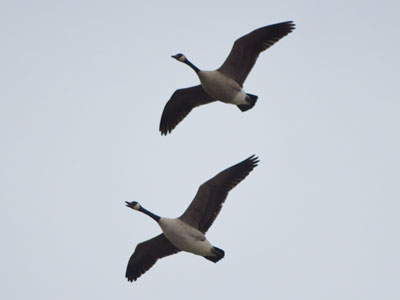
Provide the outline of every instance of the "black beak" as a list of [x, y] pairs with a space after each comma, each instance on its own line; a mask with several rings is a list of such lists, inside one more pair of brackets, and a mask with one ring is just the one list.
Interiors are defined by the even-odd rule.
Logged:
[[177, 59], [178, 58], [177, 55], [173, 55], [170, 57]]

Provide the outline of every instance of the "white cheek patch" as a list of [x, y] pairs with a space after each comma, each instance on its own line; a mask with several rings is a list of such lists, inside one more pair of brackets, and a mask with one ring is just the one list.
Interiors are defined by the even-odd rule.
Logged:
[[184, 62], [186, 58], [185, 57], [183, 54], [182, 56], [178, 58], [179, 61]]
[[139, 210], [141, 206], [140, 205], [138, 202], [134, 207], [135, 210]]

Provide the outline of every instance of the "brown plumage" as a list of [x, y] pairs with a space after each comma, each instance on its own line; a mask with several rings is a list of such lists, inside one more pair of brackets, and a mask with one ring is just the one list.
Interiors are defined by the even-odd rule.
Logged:
[[[246, 111], [252, 108], [258, 97], [249, 93], [245, 99], [235, 99], [238, 94], [247, 95], [242, 89], [244, 82], [255, 63], [260, 53], [266, 50], [295, 29], [295, 25], [292, 21], [288, 21], [259, 28], [247, 34], [236, 40], [227, 58], [220, 68], [214, 71], [202, 71], [193, 64], [182, 54], [178, 54], [173, 57], [191, 67], [199, 77], [201, 84], [190, 88], [180, 89], [175, 91], [165, 106], [162, 115], [159, 128], [162, 135], [170, 133], [189, 113], [195, 107], [215, 101], [220, 101], [237, 105], [241, 111]], [[215, 94], [209, 92], [215, 90], [220, 91], [219, 97]]]
[[[204, 91], [200, 84], [192, 87], [181, 89], [176, 90], [173, 94], [170, 99], [165, 106], [162, 115], [160, 125], [160, 132], [165, 135], [173, 130], [179, 122], [183, 120], [190, 112], [193, 108], [202, 105], [215, 101]], [[191, 101], [187, 101], [188, 98]]]
[[[195, 254], [200, 255], [213, 262], [217, 262], [225, 256], [223, 250], [211, 245], [204, 235], [212, 224], [219, 213], [226, 198], [229, 192], [246, 177], [257, 165], [259, 161], [257, 157], [253, 155], [245, 160], [231, 167], [226, 169], [201, 185], [194, 199], [181, 217], [174, 219], [162, 218], [145, 209], [138, 203], [134, 201], [127, 202], [127, 206], [133, 209], [138, 210], [154, 219], [160, 226], [163, 231], [163, 233], [149, 240], [138, 244], [128, 263], [126, 271], [126, 278], [130, 281], [135, 281], [155, 264], [158, 259], [177, 253], [181, 250], [191, 252]], [[191, 246], [193, 237], [196, 236], [193, 241], [194, 245], [200, 241], [205, 242], [199, 246], [202, 249], [209, 247], [210, 253], [205, 254], [197, 251], [195, 246], [188, 251], [183, 245], [181, 249], [174, 245], [167, 237], [172, 235], [177, 246], [182, 240], [184, 246]]]
[[128, 263], [125, 277], [130, 281], [134, 281], [143, 274], [147, 271], [155, 264], [158, 259], [174, 254], [179, 252], [180, 250], [175, 247], [164, 235], [165, 234], [161, 234], [151, 239], [138, 244]]
[[195, 197], [188, 208], [180, 218], [182, 220], [191, 226], [200, 230], [201, 232], [206, 233], [218, 215], [229, 192], [231, 190], [245, 178], [257, 165], [259, 161], [254, 155], [241, 162], [221, 172], [200, 186]]
[[249, 73], [253, 67], [260, 53], [266, 50], [295, 29], [295, 25], [292, 21], [288, 21], [259, 28], [240, 38], [235, 41], [230, 53], [226, 60], [218, 70], [219, 71], [227, 76], [232, 78], [242, 86]]

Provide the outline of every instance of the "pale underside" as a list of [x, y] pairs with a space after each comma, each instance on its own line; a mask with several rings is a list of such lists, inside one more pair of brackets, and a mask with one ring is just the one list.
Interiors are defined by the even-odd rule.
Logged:
[[246, 94], [238, 83], [234, 80], [230, 78], [218, 71], [200, 71], [198, 74], [202, 86], [206, 93], [216, 100], [237, 105], [240, 104], [249, 104], [246, 100]]
[[161, 218], [159, 224], [164, 234], [171, 243], [180, 250], [203, 256], [216, 256], [212, 251], [212, 247], [211, 243], [207, 240], [204, 234], [197, 229], [187, 224], [183, 221], [179, 219]]

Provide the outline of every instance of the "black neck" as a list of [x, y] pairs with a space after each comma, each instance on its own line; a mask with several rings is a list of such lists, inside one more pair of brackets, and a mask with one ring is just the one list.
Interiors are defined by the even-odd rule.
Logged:
[[145, 214], [149, 216], [157, 222], [159, 222], [160, 218], [160, 216], [156, 215], [142, 207], [140, 207], [139, 210], [140, 211]]
[[184, 62], [186, 64], [189, 66], [197, 73], [201, 70], [198, 68], [187, 59], [185, 59]]

